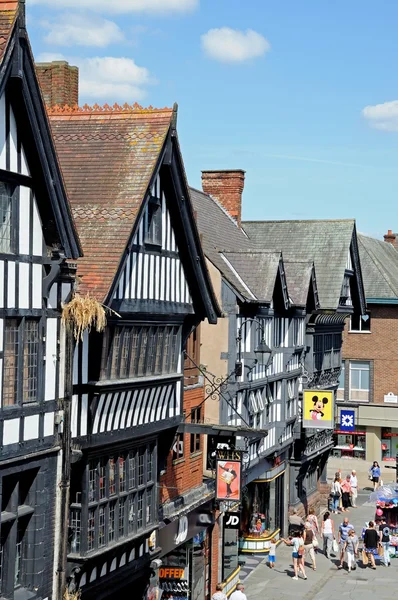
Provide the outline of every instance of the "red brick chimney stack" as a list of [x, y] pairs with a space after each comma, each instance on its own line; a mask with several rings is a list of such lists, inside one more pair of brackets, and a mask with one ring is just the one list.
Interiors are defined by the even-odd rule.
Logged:
[[56, 105], [63, 106], [67, 105], [72, 106], [77, 105], [79, 100], [78, 95], [79, 76], [78, 67], [71, 66], [65, 61], [56, 61], [49, 63], [36, 63], [36, 72], [46, 106], [50, 108]]
[[384, 241], [391, 244], [396, 248], [398, 249], [398, 243], [396, 238], [396, 234], [391, 231], [393, 230], [388, 230], [387, 234], [384, 235]]
[[221, 204], [234, 219], [240, 228], [241, 222], [242, 194], [244, 187], [245, 171], [238, 169], [236, 170], [220, 170], [202, 171], [202, 187], [204, 192], [210, 195]]

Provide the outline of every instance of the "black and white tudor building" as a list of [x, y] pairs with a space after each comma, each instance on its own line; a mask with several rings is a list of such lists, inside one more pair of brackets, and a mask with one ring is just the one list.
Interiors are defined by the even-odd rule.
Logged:
[[81, 458], [72, 465], [68, 560], [69, 586], [80, 588], [84, 598], [112, 598], [126, 592], [140, 599], [147, 586], [151, 563], [159, 550], [157, 541], [159, 476], [183, 415], [183, 349], [189, 333], [204, 317], [214, 324], [219, 311], [208, 276], [187, 188], [176, 132], [176, 109], [143, 109], [137, 106], [50, 110], [50, 120], [74, 216], [82, 242], [84, 257], [79, 264], [80, 293], [88, 292], [113, 310], [104, 333], [87, 333], [76, 349], [73, 368], [72, 442]]
[[0, 1], [0, 322], [0, 493], [1, 505], [0, 528], [0, 597], [5, 598], [52, 598], [55, 581], [55, 551], [59, 538], [55, 528], [57, 483], [60, 463], [60, 434], [62, 430], [61, 403], [68, 400], [65, 396], [68, 375], [59, 359], [63, 355], [65, 338], [60, 323], [61, 303], [68, 300], [74, 280], [74, 267], [66, 263], [64, 259], [77, 259], [81, 253], [57, 161], [46, 114], [40, 93], [25, 27], [24, 3]]

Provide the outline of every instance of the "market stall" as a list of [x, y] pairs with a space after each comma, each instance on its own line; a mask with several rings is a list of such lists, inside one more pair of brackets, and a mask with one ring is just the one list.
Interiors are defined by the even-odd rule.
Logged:
[[391, 533], [389, 553], [391, 558], [398, 557], [398, 484], [383, 485], [370, 495], [370, 500], [375, 503], [376, 507], [375, 518], [376, 521], [384, 517], [387, 525], [390, 529]]

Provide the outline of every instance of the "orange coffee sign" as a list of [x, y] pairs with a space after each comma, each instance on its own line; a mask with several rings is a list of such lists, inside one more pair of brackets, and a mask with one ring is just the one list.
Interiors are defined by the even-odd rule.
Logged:
[[184, 576], [185, 569], [174, 567], [163, 567], [159, 569], [159, 578], [162, 579], [182, 579]]

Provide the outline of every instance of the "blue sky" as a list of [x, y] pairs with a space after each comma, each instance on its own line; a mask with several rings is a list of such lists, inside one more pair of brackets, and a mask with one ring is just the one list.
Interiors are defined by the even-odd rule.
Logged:
[[163, 107], [179, 102], [178, 131], [190, 184], [199, 187], [201, 169], [240, 168], [247, 170], [242, 217], [249, 219], [356, 218], [360, 232], [380, 237], [389, 229], [398, 230], [395, 206], [398, 193], [398, 81], [396, 75], [398, 60], [398, 3], [390, 0], [115, 0], [27, 0], [29, 36], [37, 59], [65, 58], [81, 68], [81, 103], [132, 102]]

